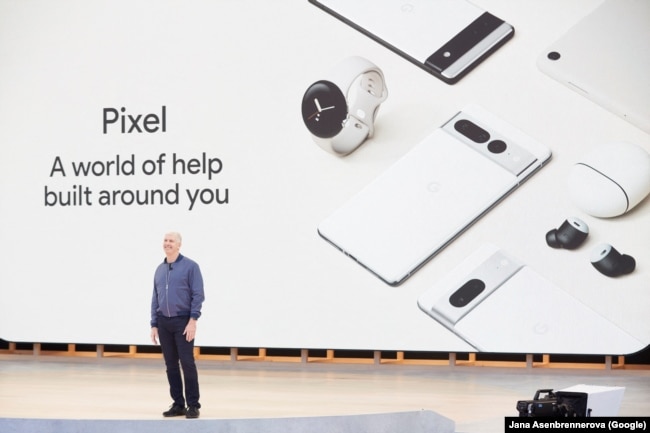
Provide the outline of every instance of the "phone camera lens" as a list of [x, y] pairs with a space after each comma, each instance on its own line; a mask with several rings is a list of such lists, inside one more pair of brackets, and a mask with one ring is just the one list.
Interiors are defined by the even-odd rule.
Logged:
[[548, 59], [555, 61], [560, 59], [561, 56], [559, 52], [553, 51], [547, 54]]
[[486, 287], [484, 282], [478, 279], [472, 279], [467, 282], [452, 294], [449, 299], [450, 304], [455, 307], [460, 308], [464, 307], [477, 297]]
[[492, 153], [499, 154], [505, 151], [507, 147], [506, 143], [504, 141], [500, 140], [492, 140], [488, 145], [488, 150]]
[[463, 135], [475, 142], [479, 143], [483, 143], [487, 142], [490, 138], [490, 134], [479, 126], [468, 120], [464, 119], [456, 121], [454, 125], [454, 129]]

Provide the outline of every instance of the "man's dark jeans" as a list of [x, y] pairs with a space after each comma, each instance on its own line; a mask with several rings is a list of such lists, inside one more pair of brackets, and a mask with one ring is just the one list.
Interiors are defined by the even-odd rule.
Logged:
[[[168, 380], [170, 387], [170, 394], [175, 405], [184, 407], [187, 400], [187, 406], [200, 408], [198, 374], [194, 358], [194, 341], [188, 342], [183, 334], [190, 317], [177, 317], [169, 318], [158, 315], [158, 333], [163, 355], [165, 361]], [[183, 390], [183, 378], [185, 385]], [[183, 373], [181, 377], [181, 367]], [[185, 390], [185, 398], [183, 392]]]

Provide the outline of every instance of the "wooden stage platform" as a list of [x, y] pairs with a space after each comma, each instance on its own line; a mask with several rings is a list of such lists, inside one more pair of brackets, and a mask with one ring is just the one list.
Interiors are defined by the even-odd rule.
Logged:
[[[430, 412], [452, 420], [459, 433], [494, 433], [503, 431], [504, 416], [517, 416], [516, 401], [532, 399], [536, 390], [544, 388], [561, 389], [580, 384], [627, 387], [619, 416], [646, 416], [650, 414], [650, 370], [550, 368], [519, 368], [472, 366], [465, 367], [422, 365], [306, 362], [237, 361], [198, 359], [202, 399], [201, 420], [236, 420], [350, 416]], [[20, 354], [0, 354], [0, 423], [9, 419], [116, 420], [161, 421], [161, 414], [170, 404], [162, 359], [157, 357], [85, 356], [63, 356]], [[163, 421], [189, 423], [193, 420], [165, 420]]]

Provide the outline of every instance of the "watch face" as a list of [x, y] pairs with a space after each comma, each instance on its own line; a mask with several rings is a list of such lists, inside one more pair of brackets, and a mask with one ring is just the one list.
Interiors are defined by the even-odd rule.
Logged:
[[339, 88], [331, 82], [322, 80], [315, 83], [308, 88], [302, 100], [302, 116], [305, 124], [312, 134], [321, 138], [329, 138], [333, 137], [339, 133], [343, 126], [343, 122], [347, 116], [347, 103], [345, 97]]

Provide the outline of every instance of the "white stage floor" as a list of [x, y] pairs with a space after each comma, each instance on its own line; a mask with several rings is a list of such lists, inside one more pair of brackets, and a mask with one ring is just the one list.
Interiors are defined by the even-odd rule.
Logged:
[[[531, 399], [537, 389], [550, 388], [558, 390], [578, 384], [627, 387], [619, 416], [650, 416], [650, 370], [594, 370], [576, 369], [426, 366], [389, 364], [283, 363], [255, 361], [226, 361], [198, 360], [201, 391], [201, 419], [305, 417], [370, 414], [429, 410], [455, 421], [457, 432], [468, 433], [503, 432], [504, 416], [517, 416], [516, 401]], [[157, 420], [170, 403], [162, 359], [103, 357], [40, 356], [5, 354], [0, 356], [0, 418], [124, 419]]]

